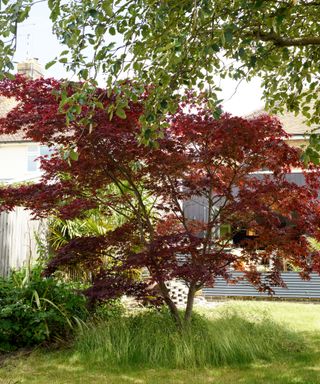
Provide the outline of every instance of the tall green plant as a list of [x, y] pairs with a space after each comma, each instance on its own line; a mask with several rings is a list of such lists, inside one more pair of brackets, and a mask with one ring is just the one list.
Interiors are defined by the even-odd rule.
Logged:
[[227, 364], [246, 364], [259, 359], [268, 360], [274, 357], [280, 352], [300, 349], [302, 344], [300, 337], [293, 332], [276, 323], [265, 315], [252, 316], [251, 319], [236, 311], [223, 311], [214, 319], [210, 320], [195, 314], [189, 325], [182, 330], [178, 330], [172, 318], [167, 311], [161, 312], [150, 311], [141, 313], [135, 316], [113, 319], [89, 326], [78, 338], [75, 347], [78, 356], [83, 359], [108, 365], [125, 366], [144, 366], [174, 368], [182, 368], [219, 366]]
[[48, 239], [51, 246], [55, 251], [66, 244], [72, 239], [77, 237], [88, 236], [92, 235], [97, 236], [105, 234], [108, 230], [112, 230], [114, 228], [114, 224], [109, 222], [107, 219], [97, 213], [91, 215], [82, 219], [66, 220], [56, 217], [50, 219], [49, 226], [49, 234]]
[[[109, 231], [111, 231], [122, 225], [127, 221], [133, 218], [132, 212], [125, 207], [121, 207], [121, 212], [113, 212], [113, 214], [106, 216], [98, 209], [93, 209], [87, 212], [84, 217], [70, 220], [57, 217], [51, 217], [48, 228], [49, 232], [48, 240], [53, 250], [55, 250], [67, 244], [71, 239], [86, 236], [99, 236], [104, 235]], [[153, 210], [153, 208], [155, 201], [152, 195], [146, 190], [144, 190], [142, 185], [141, 198], [151, 218], [156, 214]], [[115, 198], [121, 195], [118, 188], [115, 185], [111, 184], [106, 189], [105, 193], [110, 197], [111, 193]], [[133, 195], [132, 191], [124, 180], [122, 183], [122, 189], [126, 189], [126, 193]], [[134, 169], [139, 168], [139, 164], [134, 163], [130, 166]]]
[[43, 278], [41, 275], [42, 269], [39, 265], [30, 270], [26, 269], [15, 272], [7, 279], [0, 279], [0, 350], [4, 351], [13, 350], [21, 347], [38, 345], [46, 342], [50, 342], [58, 340], [63, 340], [74, 332], [75, 328], [81, 327], [87, 316], [86, 301], [82, 295], [76, 292], [71, 285], [58, 281], [53, 278]]

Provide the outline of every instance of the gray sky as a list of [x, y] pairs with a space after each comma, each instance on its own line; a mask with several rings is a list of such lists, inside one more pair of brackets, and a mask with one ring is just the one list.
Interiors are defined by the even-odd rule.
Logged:
[[[46, 63], [52, 60], [62, 49], [51, 31], [51, 22], [49, 19], [49, 12], [46, 3], [38, 3], [32, 8], [31, 15], [24, 23], [19, 25], [17, 51], [13, 61], [19, 62], [29, 58], [38, 58], [40, 64], [44, 67]], [[230, 80], [224, 80], [221, 84], [222, 92], [219, 98], [226, 100], [223, 104], [224, 110], [236, 115], [244, 115], [263, 107], [263, 103], [261, 100], [262, 92], [259, 79], [256, 79], [250, 83], [242, 82], [234, 95], [237, 83]], [[46, 77], [65, 78], [69, 77], [61, 64], [57, 64], [47, 70], [45, 74]]]

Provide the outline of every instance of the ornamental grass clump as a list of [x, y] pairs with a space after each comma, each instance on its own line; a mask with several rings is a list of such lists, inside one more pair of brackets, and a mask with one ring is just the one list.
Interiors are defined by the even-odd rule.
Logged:
[[76, 355], [79, 360], [89, 360], [95, 363], [115, 367], [130, 367], [137, 366], [175, 368], [208, 367], [225, 365], [244, 364], [259, 360], [269, 360], [281, 353], [301, 349], [302, 341], [298, 335], [273, 321], [265, 315], [251, 321], [246, 317], [235, 311], [225, 311], [221, 313], [214, 319], [208, 319], [197, 314], [193, 316], [189, 325], [179, 330], [168, 312], [146, 311], [134, 316], [130, 316], [92, 324], [78, 336], [75, 346]]

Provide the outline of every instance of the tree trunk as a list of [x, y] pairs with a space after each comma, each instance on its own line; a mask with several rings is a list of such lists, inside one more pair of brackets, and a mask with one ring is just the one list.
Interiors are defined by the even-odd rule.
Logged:
[[192, 314], [194, 301], [196, 290], [195, 284], [191, 284], [189, 288], [187, 300], [186, 310], [185, 311], [184, 321], [187, 325], [190, 322]]
[[182, 328], [182, 323], [180, 315], [178, 309], [176, 305], [172, 300], [170, 296], [169, 291], [167, 287], [163, 281], [162, 281], [158, 283], [159, 285], [160, 290], [164, 300], [167, 305], [174, 320], [179, 328]]

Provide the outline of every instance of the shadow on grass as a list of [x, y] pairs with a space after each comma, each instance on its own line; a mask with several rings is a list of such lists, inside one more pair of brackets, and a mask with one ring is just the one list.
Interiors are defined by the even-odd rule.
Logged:
[[[29, 356], [12, 356], [0, 369], [0, 384], [49, 383], [56, 384], [81, 383], [86, 384], [97, 383], [119, 384], [123, 383], [152, 384], [177, 384], [181, 383], [196, 384], [208, 383], [217, 384], [237, 383], [252, 384], [264, 383], [269, 384], [320, 384], [320, 332], [291, 332], [286, 325], [280, 325], [269, 318], [254, 311], [250, 313], [240, 314], [233, 311], [227, 311], [219, 314], [217, 318], [209, 320], [195, 319], [193, 332], [184, 335], [176, 334], [172, 335], [172, 325], [166, 316], [154, 318], [154, 313], [135, 318], [120, 324], [102, 322], [89, 329], [85, 334], [80, 336], [75, 346], [67, 350], [55, 351], [37, 350]], [[125, 329], [125, 336], [117, 334]]]
[[[77, 359], [72, 350], [57, 352], [38, 351], [31, 355], [19, 359], [17, 355], [13, 360], [7, 361], [0, 373], [0, 384], [14, 384], [33, 383], [42, 384], [46, 383], [59, 384], [79, 383], [88, 384], [106, 383], [111, 384], [127, 383], [148, 384], [177, 384], [181, 383], [196, 384], [208, 383], [217, 384], [237, 383], [252, 384], [291, 384], [295, 383], [306, 384], [318, 384], [320, 380], [320, 373], [319, 369], [320, 363], [319, 351], [310, 347], [306, 350], [277, 355], [272, 361], [257, 361], [250, 364], [228, 366], [211, 368], [183, 369], [168, 369], [155, 367], [151, 368], [131, 367], [111, 367], [100, 362], [95, 364], [91, 362]], [[315, 334], [307, 334], [308, 340], [312, 339], [315, 344], [320, 342], [320, 337]]]

